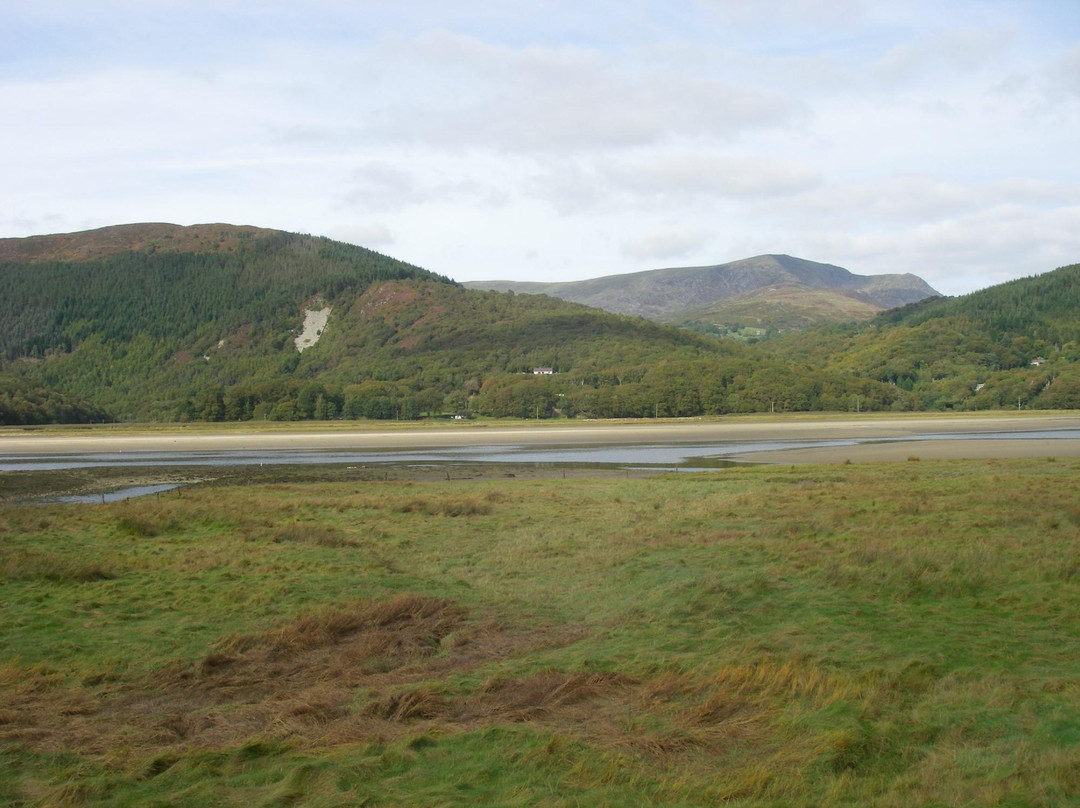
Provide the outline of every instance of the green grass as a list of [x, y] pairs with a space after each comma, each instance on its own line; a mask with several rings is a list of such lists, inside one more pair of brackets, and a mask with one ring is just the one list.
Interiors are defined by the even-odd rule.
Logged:
[[739, 805], [1059, 805], [1080, 803], [1080, 468], [1072, 459], [736, 469], [638, 479], [287, 483], [188, 490], [183, 497], [101, 505], [0, 508], [0, 804], [25, 805]]

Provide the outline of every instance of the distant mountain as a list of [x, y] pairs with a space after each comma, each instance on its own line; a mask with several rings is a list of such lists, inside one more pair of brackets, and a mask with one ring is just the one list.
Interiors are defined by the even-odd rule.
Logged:
[[547, 295], [619, 313], [643, 316], [661, 322], [680, 324], [694, 322], [727, 328], [737, 324], [784, 330], [796, 330], [824, 323], [865, 319], [880, 311], [939, 295], [933, 288], [913, 274], [860, 276], [840, 267], [783, 255], [764, 255], [714, 266], [660, 269], [573, 282], [539, 283], [504, 281], [478, 281], [465, 283], [465, 287]]

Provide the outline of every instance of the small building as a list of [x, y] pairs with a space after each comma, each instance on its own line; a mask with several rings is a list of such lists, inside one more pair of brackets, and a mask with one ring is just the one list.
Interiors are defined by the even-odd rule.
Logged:
[[1030, 364], [1034, 366], [1040, 366], [1046, 363], [1047, 360], [1041, 357], [1036, 357], [1035, 359], [1031, 360]]
[[553, 375], [554, 371], [552, 367], [534, 367], [532, 371], [532, 375]]

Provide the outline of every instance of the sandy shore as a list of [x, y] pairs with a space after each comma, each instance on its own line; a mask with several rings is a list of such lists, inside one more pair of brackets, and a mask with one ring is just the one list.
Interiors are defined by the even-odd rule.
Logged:
[[[1073, 413], [1051, 414], [987, 414], [891, 416], [871, 414], [851, 418], [802, 416], [629, 423], [582, 422], [509, 426], [470, 423], [450, 426], [385, 429], [378, 428], [317, 430], [249, 431], [218, 430], [201, 425], [191, 433], [182, 428], [156, 432], [106, 428], [74, 431], [33, 431], [7, 430], [0, 434], [0, 456], [142, 451], [193, 451], [307, 449], [408, 449], [503, 445], [507, 444], [544, 446], [700, 442], [838, 440], [892, 440], [920, 435], [964, 434], [973, 436], [998, 432], [1043, 432], [1047, 430], [1080, 429], [1080, 415]], [[1034, 433], [1031, 439], [1008, 440], [942, 439], [758, 452], [742, 457], [753, 462], [804, 463], [856, 462], [925, 459], [1039, 456], [1080, 456], [1080, 440], [1050, 439]]]
[[996, 440], [976, 439], [922, 441], [784, 450], [743, 455], [732, 459], [758, 463], [789, 464], [819, 464], [855, 462], [883, 462], [923, 460], [974, 459], [997, 459], [1035, 457], [1080, 457], [1080, 440], [1054, 439]]

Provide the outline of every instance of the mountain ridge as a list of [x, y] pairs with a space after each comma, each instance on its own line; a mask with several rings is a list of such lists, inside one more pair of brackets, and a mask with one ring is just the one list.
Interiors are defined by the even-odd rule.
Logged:
[[623, 314], [641, 316], [658, 321], [677, 324], [686, 320], [685, 313], [693, 308], [699, 316], [709, 307], [772, 287], [801, 286], [810, 289], [828, 289], [838, 294], [855, 297], [878, 310], [884, 310], [940, 295], [929, 284], [911, 273], [873, 276], [857, 275], [841, 267], [782, 254], [765, 254], [717, 265], [663, 268], [575, 281], [547, 283], [503, 281], [474, 281], [462, 283], [468, 288], [543, 294]]

